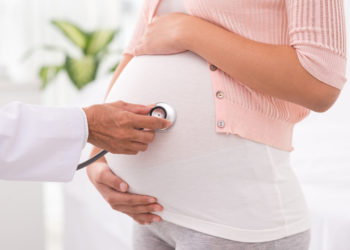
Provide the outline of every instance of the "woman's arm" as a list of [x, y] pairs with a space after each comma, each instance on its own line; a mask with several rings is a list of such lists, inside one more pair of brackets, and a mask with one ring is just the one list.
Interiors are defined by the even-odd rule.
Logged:
[[[286, 45], [278, 45], [258, 42], [259, 38], [249, 39], [221, 26], [202, 18], [181, 13], [172, 13], [154, 17], [150, 23], [141, 25], [142, 29], [134, 43], [133, 55], [152, 54], [173, 54], [188, 50], [192, 51], [216, 66], [233, 78], [259, 92], [301, 105], [317, 112], [324, 112], [330, 108], [336, 100], [346, 80], [346, 36], [343, 0], [325, 0], [316, 4], [306, 0], [297, 1], [291, 0], [285, 0], [285, 8], [288, 22], [285, 27], [290, 42]], [[223, 10], [222, 18], [232, 18], [229, 10]], [[265, 30], [264, 32], [273, 34], [274, 30]], [[213, 13], [211, 16], [213, 20], [217, 14]]]
[[190, 50], [204, 58], [219, 68], [232, 77], [238, 80], [251, 88], [263, 93], [269, 95], [295, 103], [299, 104], [317, 112], [324, 112], [330, 108], [336, 100], [341, 90], [324, 83], [317, 79], [304, 69], [300, 63], [295, 49], [290, 46], [272, 45], [254, 41], [245, 38], [199, 18], [194, 18], [189, 26], [180, 33], [179, 40], [184, 49]]

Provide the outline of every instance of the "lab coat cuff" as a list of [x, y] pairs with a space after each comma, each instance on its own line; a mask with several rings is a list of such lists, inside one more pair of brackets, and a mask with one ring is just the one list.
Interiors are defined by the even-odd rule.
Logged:
[[84, 110], [81, 107], [81, 112], [83, 117], [84, 125], [84, 133], [85, 135], [82, 147], [83, 148], [85, 147], [88, 141], [89, 133], [89, 127], [86, 115]]

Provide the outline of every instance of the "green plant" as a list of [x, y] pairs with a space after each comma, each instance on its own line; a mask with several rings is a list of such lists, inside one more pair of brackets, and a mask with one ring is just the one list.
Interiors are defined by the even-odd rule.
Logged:
[[[102, 29], [90, 32], [83, 31], [82, 29], [68, 21], [51, 20], [51, 24], [63, 33], [68, 40], [72, 42], [76, 47], [80, 49], [81, 53], [80, 57], [74, 57], [69, 55], [66, 50], [53, 46], [43, 46], [41, 49], [52, 51], [58, 51], [64, 54], [65, 60], [61, 64], [55, 65], [45, 65], [40, 68], [39, 72], [39, 76], [42, 82], [41, 87], [43, 89], [53, 80], [54, 80], [61, 71], [65, 71], [74, 85], [80, 90], [92, 81], [96, 79], [97, 72], [101, 63], [105, 58], [107, 56], [112, 53], [108, 48], [110, 44], [119, 32], [119, 29]], [[33, 50], [26, 55], [26, 57], [32, 54]]]

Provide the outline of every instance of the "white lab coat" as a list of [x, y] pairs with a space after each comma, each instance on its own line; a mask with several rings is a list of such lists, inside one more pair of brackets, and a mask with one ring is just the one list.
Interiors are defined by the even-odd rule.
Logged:
[[87, 131], [87, 123], [85, 114], [81, 108], [68, 108], [46, 107], [24, 104], [17, 102], [13, 102], [0, 109], [0, 179], [13, 180], [44, 181], [68, 181], [72, 179], [79, 161], [82, 148], [86, 145]]

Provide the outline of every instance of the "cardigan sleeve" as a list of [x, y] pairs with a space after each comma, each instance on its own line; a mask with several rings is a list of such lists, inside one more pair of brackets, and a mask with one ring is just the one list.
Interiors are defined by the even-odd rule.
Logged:
[[344, 4], [343, 0], [285, 0], [288, 19], [288, 29], [290, 40], [290, 45], [295, 49], [301, 64], [307, 71], [319, 80], [331, 86], [342, 89], [347, 80], [346, 77], [346, 32], [345, 27]]
[[138, 17], [138, 19], [130, 40], [129, 41], [123, 52], [123, 54], [129, 54], [134, 55], [134, 50], [139, 41], [143, 34], [145, 30], [145, 28], [147, 24], [147, 17], [149, 5], [149, 0], [144, 0], [144, 1], [139, 14]]

